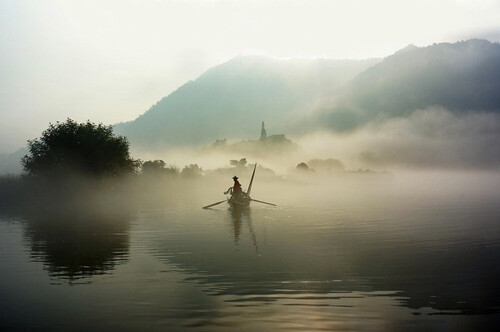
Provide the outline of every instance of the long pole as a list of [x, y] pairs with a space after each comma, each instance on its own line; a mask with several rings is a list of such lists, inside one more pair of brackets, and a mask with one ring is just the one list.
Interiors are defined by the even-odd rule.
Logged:
[[254, 167], [254, 168], [249, 186], [247, 190], [247, 195], [250, 196], [250, 194], [254, 178], [256, 168], [257, 164], [257, 162]]

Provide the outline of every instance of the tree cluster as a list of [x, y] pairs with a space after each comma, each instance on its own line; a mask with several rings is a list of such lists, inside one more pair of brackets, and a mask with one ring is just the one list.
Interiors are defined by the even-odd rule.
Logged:
[[68, 118], [65, 122], [58, 122], [54, 124], [50, 124], [48, 129], [43, 132], [40, 138], [28, 141], [29, 153], [21, 160], [25, 173], [33, 176], [58, 177], [73, 174], [80, 174], [101, 177], [112, 177], [136, 172], [141, 162], [131, 158], [129, 152], [129, 144], [126, 138], [122, 136], [118, 136], [113, 133], [112, 127], [93, 123], [89, 121], [85, 123], [78, 123]]

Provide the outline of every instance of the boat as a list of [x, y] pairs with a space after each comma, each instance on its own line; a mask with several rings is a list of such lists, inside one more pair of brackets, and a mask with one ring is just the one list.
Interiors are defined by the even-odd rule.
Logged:
[[248, 196], [248, 194], [244, 192], [240, 193], [242, 194], [236, 195], [231, 194], [231, 195], [227, 200], [228, 204], [234, 209], [241, 208], [248, 208], [252, 200], [250, 196]]
[[227, 202], [232, 209], [242, 209], [249, 208], [251, 202], [256, 202], [273, 206], [276, 206], [276, 204], [271, 203], [258, 200], [252, 199], [250, 195], [255, 174], [257, 163], [254, 166], [254, 167], [249, 185], [247, 191], [242, 191], [239, 193], [233, 193], [232, 186], [223, 194], [229, 194], [231, 195], [224, 200], [202, 207], [203, 209], [207, 209], [220, 204]]

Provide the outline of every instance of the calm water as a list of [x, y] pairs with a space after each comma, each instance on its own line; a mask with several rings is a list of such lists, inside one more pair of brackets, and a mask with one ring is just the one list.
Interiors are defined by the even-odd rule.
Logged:
[[254, 189], [255, 198], [279, 203], [278, 209], [256, 204], [248, 211], [235, 212], [222, 205], [210, 210], [201, 210], [200, 206], [219, 200], [220, 196], [197, 192], [191, 200], [165, 200], [163, 204], [143, 205], [129, 212], [96, 213], [92, 211], [77, 214], [65, 211], [40, 215], [37, 210], [18, 215], [4, 214], [0, 219], [0, 329], [68, 329], [228, 330], [361, 330], [420, 331], [424, 329], [469, 331], [482, 329], [496, 330], [500, 323], [500, 209], [497, 183], [489, 184], [491, 190], [481, 190], [483, 184], [472, 181], [445, 190], [437, 184], [405, 186], [405, 182], [394, 183], [394, 179], [381, 179], [339, 191], [333, 183], [284, 189], [278, 192]]

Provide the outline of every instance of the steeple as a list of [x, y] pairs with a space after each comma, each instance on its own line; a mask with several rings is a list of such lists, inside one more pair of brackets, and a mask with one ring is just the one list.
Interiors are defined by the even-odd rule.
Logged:
[[267, 135], [264, 122], [263, 120], [262, 123], [261, 134], [260, 139], [261, 141], [265, 140], [267, 137]]

